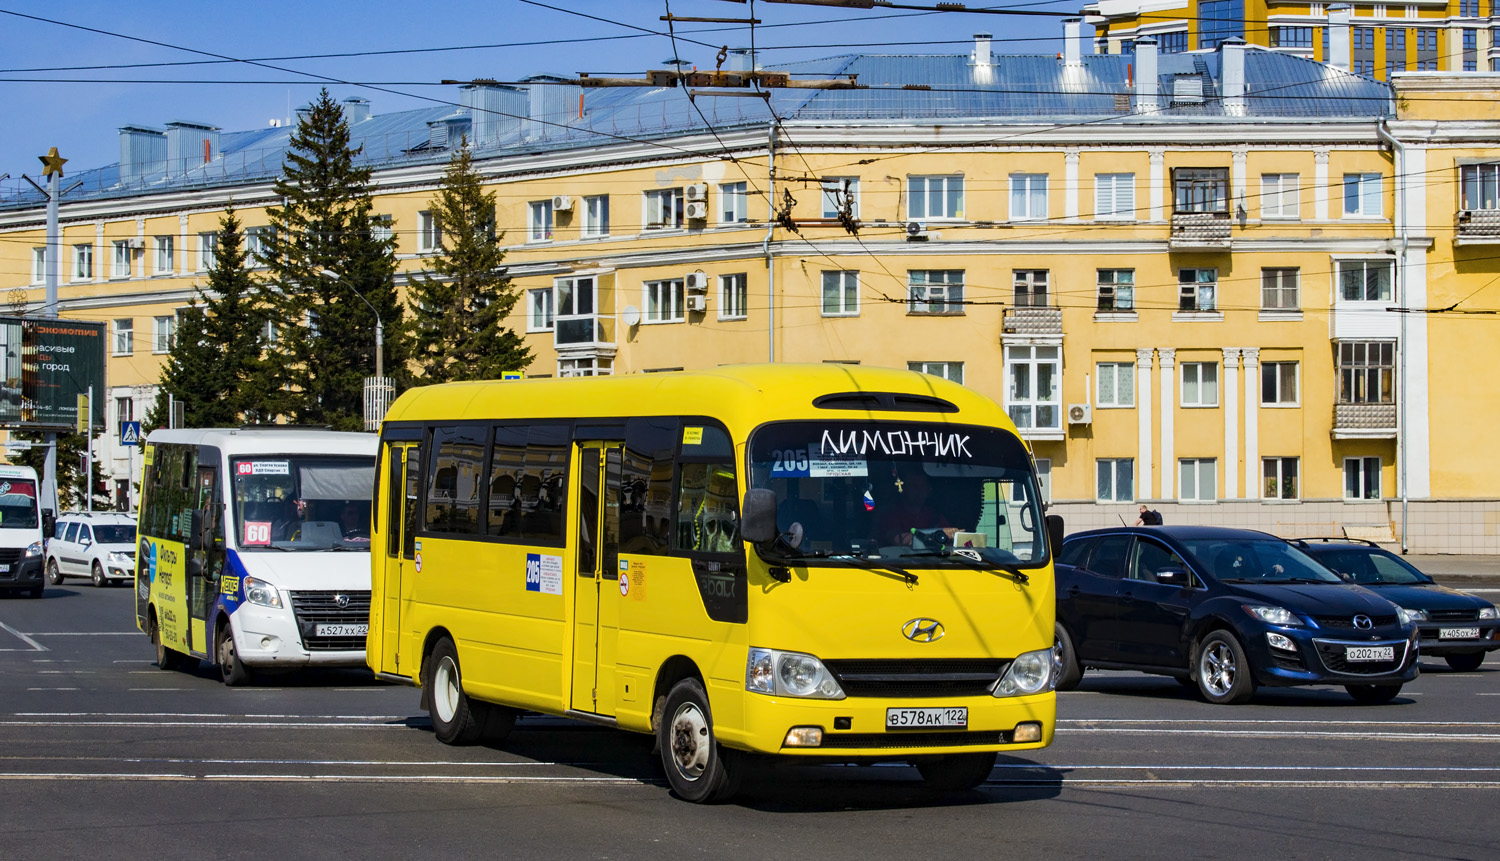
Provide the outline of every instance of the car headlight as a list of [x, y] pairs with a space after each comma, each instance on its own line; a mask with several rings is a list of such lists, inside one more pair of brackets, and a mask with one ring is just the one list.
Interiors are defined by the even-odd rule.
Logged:
[[246, 602], [254, 604], [274, 608], [281, 608], [282, 604], [278, 590], [272, 584], [254, 577], [247, 576], [242, 579], [242, 586]]
[[1244, 609], [1253, 616], [1263, 622], [1270, 624], [1287, 627], [1304, 625], [1302, 620], [1297, 616], [1285, 608], [1275, 606], [1253, 605], [1244, 605]]
[[25, 555], [27, 557], [34, 557], [42, 555], [43, 551], [43, 543], [39, 541], [31, 544], [26, 548]]
[[1480, 609], [1478, 618], [1482, 620], [1493, 620], [1500, 618], [1500, 614], [1495, 606], [1487, 606]]
[[1400, 624], [1404, 625], [1427, 620], [1428, 616], [1425, 610], [1403, 608], [1398, 606], [1397, 611], [1398, 620]]
[[845, 695], [838, 683], [818, 658], [806, 654], [751, 647], [748, 653], [745, 688], [751, 692], [809, 698], [830, 699], [844, 699]]
[[124, 552], [109, 552], [107, 555], [107, 561], [113, 564], [125, 566], [132, 564], [133, 560], [129, 554]]
[[1053, 658], [1053, 650], [1050, 648], [1021, 654], [1014, 659], [996, 686], [993, 696], [1002, 697], [1035, 694], [1047, 688], [1051, 681]]

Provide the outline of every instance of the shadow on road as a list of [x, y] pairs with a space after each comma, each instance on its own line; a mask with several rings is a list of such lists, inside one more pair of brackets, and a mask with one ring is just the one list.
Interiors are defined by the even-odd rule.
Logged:
[[[1189, 688], [1173, 679], [1159, 676], [1137, 675], [1103, 676], [1092, 675], [1084, 678], [1076, 690], [1122, 697], [1185, 701], [1207, 706], [1194, 688]], [[1340, 685], [1305, 687], [1259, 687], [1249, 703], [1234, 708], [1272, 707], [1317, 708], [1344, 707], [1381, 708], [1357, 703]], [[1416, 704], [1417, 699], [1399, 695], [1387, 705], [1395, 706]], [[1067, 692], [1059, 695], [1066, 699]]]

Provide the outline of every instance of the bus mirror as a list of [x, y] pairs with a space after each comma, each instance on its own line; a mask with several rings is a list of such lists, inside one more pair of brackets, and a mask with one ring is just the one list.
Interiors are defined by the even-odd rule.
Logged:
[[762, 488], [747, 490], [744, 500], [741, 530], [742, 537], [753, 544], [760, 545], [769, 543], [777, 537], [776, 508], [776, 497], [773, 490]]
[[188, 549], [192, 551], [202, 551], [205, 546], [203, 538], [203, 514], [201, 510], [195, 509], [190, 512], [190, 520], [188, 540]]
[[56, 537], [56, 516], [52, 509], [43, 509], [41, 514], [42, 518], [42, 534], [46, 537]]
[[1061, 550], [1065, 533], [1064, 519], [1059, 515], [1046, 515], [1045, 524], [1051, 554], [1054, 558]]

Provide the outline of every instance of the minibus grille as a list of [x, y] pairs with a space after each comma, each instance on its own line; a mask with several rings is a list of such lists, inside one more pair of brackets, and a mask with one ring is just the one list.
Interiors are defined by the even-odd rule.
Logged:
[[22, 559], [24, 552], [23, 548], [8, 548], [4, 549], [0, 549], [0, 564], [12, 564], [18, 562]]
[[[291, 591], [291, 601], [304, 647], [310, 651], [333, 651], [364, 650], [367, 638], [364, 633], [332, 636], [318, 635], [318, 625], [369, 625], [370, 591], [319, 590], [315, 591]], [[340, 595], [346, 599], [346, 605], [341, 607], [339, 603]]]
[[827, 660], [823, 663], [837, 678], [845, 694], [850, 697], [925, 698], [976, 696], [988, 694], [1010, 663], [1003, 659], [889, 660], [852, 659], [848, 660]]

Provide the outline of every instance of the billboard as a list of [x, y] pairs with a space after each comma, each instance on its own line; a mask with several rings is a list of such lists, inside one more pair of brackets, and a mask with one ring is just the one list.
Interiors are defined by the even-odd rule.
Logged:
[[80, 419], [81, 399], [93, 387], [93, 406], [90, 424], [96, 428], [104, 427], [106, 393], [105, 385], [105, 324], [100, 322], [0, 317], [0, 363], [3, 367], [3, 376], [0, 380], [0, 429], [76, 431]]

